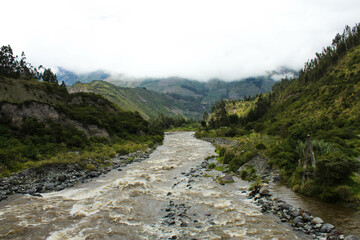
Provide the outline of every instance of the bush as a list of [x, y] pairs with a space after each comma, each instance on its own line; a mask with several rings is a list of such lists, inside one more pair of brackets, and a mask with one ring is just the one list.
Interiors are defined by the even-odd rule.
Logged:
[[325, 187], [324, 186], [322, 193], [320, 194], [320, 198], [324, 201], [330, 202], [334, 202], [338, 200], [339, 198], [338, 194], [337, 193], [333, 187], [327, 187], [329, 186]]
[[341, 185], [341, 186], [336, 187], [335, 191], [341, 200], [345, 201], [349, 201], [351, 197], [352, 193], [351, 192], [351, 188], [349, 186], [345, 185]]
[[248, 176], [248, 171], [244, 169], [243, 169], [240, 174], [241, 179], [246, 180]]
[[234, 158], [234, 154], [233, 153], [230, 149], [226, 149], [225, 153], [224, 154], [223, 163], [226, 164], [230, 163], [230, 161]]
[[217, 166], [216, 165], [215, 163], [211, 163], [206, 167], [209, 169], [213, 169]]
[[267, 149], [266, 148], [266, 146], [262, 143], [256, 145], [256, 149], [261, 150]]
[[299, 189], [300, 193], [301, 193], [305, 195], [309, 196], [313, 195], [314, 191], [314, 182], [311, 180], [307, 180], [302, 186], [301, 184], [300, 191]]
[[317, 178], [320, 183], [327, 185], [332, 185], [336, 183], [340, 183], [346, 180], [351, 174], [359, 169], [360, 165], [359, 161], [353, 158], [347, 156], [339, 152], [332, 152], [334, 153], [325, 154], [319, 157], [317, 164]]

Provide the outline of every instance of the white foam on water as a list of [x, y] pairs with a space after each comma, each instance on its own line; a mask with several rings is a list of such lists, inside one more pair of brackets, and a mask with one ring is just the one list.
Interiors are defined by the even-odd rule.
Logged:
[[70, 211], [70, 213], [72, 216], [79, 217], [83, 217], [95, 214], [99, 212], [103, 205], [98, 202], [91, 206], [85, 205], [84, 205], [80, 203], [75, 204]]
[[223, 231], [225, 233], [231, 237], [231, 238], [235, 237], [239, 238], [244, 239], [243, 237], [246, 237], [247, 231], [246, 229], [232, 228], [228, 229], [227, 229]]
[[224, 208], [228, 208], [231, 207], [232, 203], [232, 201], [228, 200], [217, 200], [214, 204], [213, 203], [214, 207], [222, 209]]

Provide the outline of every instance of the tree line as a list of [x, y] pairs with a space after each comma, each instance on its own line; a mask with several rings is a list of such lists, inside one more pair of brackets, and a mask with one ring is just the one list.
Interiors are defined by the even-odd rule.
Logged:
[[[37, 68], [30, 63], [26, 61], [26, 57], [24, 52], [22, 52], [21, 57], [14, 55], [13, 51], [10, 45], [4, 46], [1, 47], [0, 54], [0, 76], [12, 78], [17, 79], [21, 77], [28, 79], [36, 79], [55, 84], [58, 84], [57, 76], [52, 71], [50, 68], [46, 68], [41, 65]], [[64, 88], [65, 86], [64, 80], [61, 84]]]
[[346, 25], [344, 30], [342, 34], [338, 33], [332, 41], [332, 45], [325, 48], [324, 47], [321, 53], [315, 53], [316, 57], [306, 62], [304, 66], [299, 73], [299, 80], [304, 83], [318, 79], [322, 77], [326, 72], [328, 68], [336, 64], [339, 59], [346, 54], [347, 51], [352, 49], [360, 44], [360, 25], [358, 22], [352, 29], [350, 26]]

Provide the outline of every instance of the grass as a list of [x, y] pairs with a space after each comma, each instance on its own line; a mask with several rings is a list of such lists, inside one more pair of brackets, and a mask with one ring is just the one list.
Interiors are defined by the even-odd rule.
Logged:
[[85, 169], [91, 170], [95, 170], [95, 166], [108, 166], [112, 164], [111, 159], [115, 157], [116, 153], [124, 155], [141, 150], [145, 151], [146, 150], [153, 147], [155, 143], [150, 140], [140, 143], [129, 141], [124, 141], [121, 143], [116, 143], [107, 145], [105, 144], [93, 144], [87, 147], [84, 151], [68, 152], [63, 152], [55, 154], [54, 156], [37, 161], [27, 161], [24, 163], [19, 163], [14, 171], [5, 170], [0, 173], [0, 177], [5, 177], [11, 175], [12, 173], [21, 171], [30, 168], [40, 168], [44, 166], [50, 165], [63, 164], [74, 164], [78, 163]]

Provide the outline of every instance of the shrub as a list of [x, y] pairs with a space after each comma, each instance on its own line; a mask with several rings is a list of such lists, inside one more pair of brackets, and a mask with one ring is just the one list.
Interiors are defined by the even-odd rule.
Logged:
[[333, 202], [338, 200], [339, 198], [339, 197], [336, 191], [335, 192], [335, 188], [327, 186], [328, 187], [324, 187], [322, 193], [320, 194], [320, 198], [325, 201], [329, 202]]
[[351, 192], [351, 188], [349, 186], [345, 185], [341, 185], [341, 186], [336, 187], [335, 191], [340, 198], [341, 199], [345, 201], [349, 201], [352, 194]]
[[95, 165], [89, 163], [87, 164], [86, 165], [86, 169], [90, 171], [92, 171], [96, 169]]
[[332, 152], [334, 153], [325, 154], [318, 159], [317, 166], [317, 178], [321, 183], [326, 185], [328, 184], [332, 185], [336, 183], [340, 183], [347, 179], [351, 173], [356, 171], [360, 168], [360, 163], [355, 159], [347, 156], [339, 152]]
[[211, 163], [206, 167], [209, 169], [213, 169], [217, 166], [216, 165], [215, 163]]
[[256, 149], [261, 150], [267, 149], [266, 148], [266, 146], [262, 143], [256, 145]]
[[292, 189], [294, 192], [299, 192], [300, 190], [300, 186], [301, 185], [297, 184], [293, 186]]
[[264, 124], [260, 123], [257, 123], [254, 128], [255, 133], [256, 132], [260, 132], [265, 128]]
[[313, 194], [314, 190], [314, 182], [312, 180], [309, 180], [305, 181], [305, 183], [301, 185], [299, 192], [300, 190], [300, 194], [301, 193], [305, 195], [310, 196]]
[[244, 169], [243, 169], [240, 174], [241, 179], [246, 180], [248, 176], [248, 171]]
[[233, 154], [232, 150], [228, 149], [226, 149], [224, 156], [223, 163], [226, 164], [230, 163], [230, 161], [234, 158], [234, 154]]

